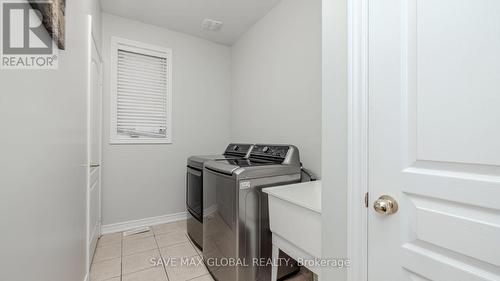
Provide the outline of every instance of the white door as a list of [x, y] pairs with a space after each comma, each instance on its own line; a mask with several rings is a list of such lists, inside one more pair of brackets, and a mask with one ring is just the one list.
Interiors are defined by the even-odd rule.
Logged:
[[[369, 119], [369, 191], [370, 197], [368, 217], [368, 280], [373, 281], [417, 281], [429, 280], [449, 281], [500, 280], [500, 0], [369, 0], [369, 61], [368, 65]], [[389, 195], [397, 201], [400, 209], [392, 215], [377, 213], [374, 208], [375, 201], [382, 195]]]
[[101, 107], [102, 97], [102, 62], [90, 27], [89, 31], [88, 44], [90, 52], [89, 67], [89, 96], [88, 141], [88, 159], [89, 159], [87, 200], [88, 204], [88, 212], [87, 216], [88, 220], [87, 236], [88, 240], [88, 267], [90, 265], [100, 233], [101, 217], [101, 133], [102, 105]]

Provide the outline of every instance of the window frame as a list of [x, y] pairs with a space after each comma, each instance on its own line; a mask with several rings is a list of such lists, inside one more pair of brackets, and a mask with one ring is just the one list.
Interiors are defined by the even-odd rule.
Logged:
[[[111, 73], [110, 104], [111, 108], [110, 113], [110, 135], [109, 144], [173, 144], [172, 131], [172, 51], [171, 49], [135, 41], [117, 37], [111, 37], [111, 57], [110, 61], [111, 65], [110, 69]], [[166, 109], [166, 138], [140, 137], [125, 136], [117, 133], [117, 117], [118, 79], [118, 51], [120, 50], [130, 51], [140, 54], [148, 55], [165, 58], [167, 61], [167, 68], [166, 79], [167, 83], [166, 92], [166, 100], [167, 104]]]

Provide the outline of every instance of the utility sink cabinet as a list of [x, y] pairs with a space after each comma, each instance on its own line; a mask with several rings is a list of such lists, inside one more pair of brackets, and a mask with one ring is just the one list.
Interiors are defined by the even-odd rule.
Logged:
[[[264, 189], [264, 192], [268, 194], [269, 200], [269, 210], [270, 226], [273, 236], [273, 257], [277, 257], [280, 249], [296, 260], [310, 261], [321, 258], [321, 181], [308, 182], [274, 187]], [[320, 268], [307, 262], [306, 267], [319, 276], [320, 274]], [[275, 280], [275, 274], [276, 268], [273, 268], [273, 280]]]

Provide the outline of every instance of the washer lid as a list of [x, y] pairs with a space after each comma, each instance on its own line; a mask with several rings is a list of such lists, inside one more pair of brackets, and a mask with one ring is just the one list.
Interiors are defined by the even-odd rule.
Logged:
[[204, 167], [207, 169], [228, 175], [232, 175], [234, 171], [241, 167], [230, 163], [226, 160], [216, 160], [214, 161], [209, 161], [205, 163]]
[[223, 160], [228, 158], [232, 158], [231, 156], [217, 155], [196, 155], [188, 158], [187, 163], [187, 165], [194, 168], [203, 169], [203, 164], [208, 161], [217, 160]]

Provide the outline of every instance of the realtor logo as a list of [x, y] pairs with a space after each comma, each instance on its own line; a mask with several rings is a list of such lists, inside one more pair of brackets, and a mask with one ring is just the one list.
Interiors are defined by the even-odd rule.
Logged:
[[53, 1], [36, 1], [37, 9], [34, 9], [31, 4], [11, 1], [4, 1], [2, 4], [2, 40], [1, 67], [5, 69], [53, 69], [57, 68], [57, 47], [53, 40], [51, 35], [44, 25], [44, 16], [39, 9], [43, 9], [50, 10]]

